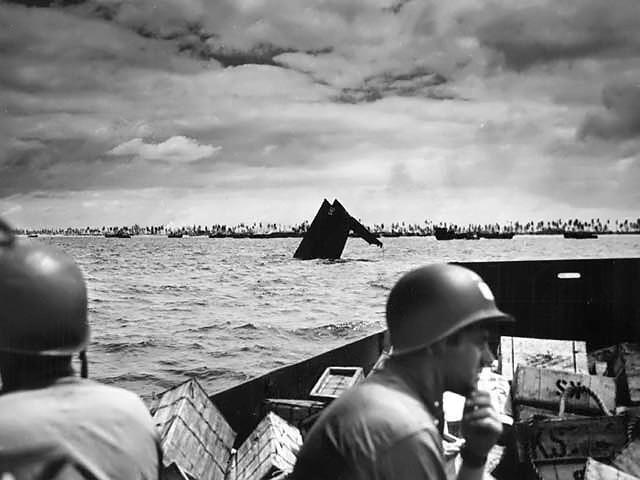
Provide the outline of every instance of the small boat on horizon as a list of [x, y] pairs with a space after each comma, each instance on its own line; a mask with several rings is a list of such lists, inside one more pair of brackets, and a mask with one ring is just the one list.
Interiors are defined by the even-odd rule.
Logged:
[[460, 232], [453, 229], [448, 228], [444, 227], [434, 227], [434, 235], [437, 240], [456, 240], [460, 239], [467, 240], [475, 240], [479, 239], [478, 234], [472, 231]]
[[578, 230], [573, 231], [564, 231], [563, 234], [564, 238], [569, 239], [597, 239], [598, 235], [594, 232], [590, 231]]

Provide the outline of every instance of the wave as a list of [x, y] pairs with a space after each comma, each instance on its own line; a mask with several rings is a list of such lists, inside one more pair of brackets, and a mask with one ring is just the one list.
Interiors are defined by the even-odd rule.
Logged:
[[147, 348], [152, 348], [158, 346], [156, 342], [152, 339], [146, 339], [136, 342], [120, 342], [98, 343], [97, 347], [103, 350], [108, 353], [113, 353], [127, 350], [127, 351], [131, 350]]
[[304, 327], [293, 330], [293, 334], [299, 337], [303, 337], [306, 339], [335, 338], [345, 338], [368, 329], [371, 323], [363, 321], [353, 321], [355, 322], [332, 323], [314, 327]]

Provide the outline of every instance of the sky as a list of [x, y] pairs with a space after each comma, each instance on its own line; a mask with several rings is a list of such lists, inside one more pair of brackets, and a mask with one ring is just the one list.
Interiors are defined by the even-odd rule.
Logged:
[[292, 224], [312, 219], [324, 198], [338, 198], [352, 215], [367, 224], [396, 221], [476, 223], [567, 218], [636, 218], [640, 217], [640, 4], [635, 0], [205, 0], [32, 0], [0, 2], [0, 217], [19, 227], [246, 223], [265, 222]]

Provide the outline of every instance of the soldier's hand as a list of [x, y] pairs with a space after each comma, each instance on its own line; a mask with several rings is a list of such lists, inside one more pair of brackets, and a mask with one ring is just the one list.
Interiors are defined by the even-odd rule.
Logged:
[[463, 449], [478, 458], [486, 457], [488, 453], [495, 444], [502, 432], [502, 424], [495, 410], [491, 404], [489, 392], [474, 391], [466, 400], [463, 412], [462, 425], [462, 434], [466, 441]]

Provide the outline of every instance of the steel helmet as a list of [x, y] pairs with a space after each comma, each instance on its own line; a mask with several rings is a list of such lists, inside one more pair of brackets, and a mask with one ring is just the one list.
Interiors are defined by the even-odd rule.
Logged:
[[413, 270], [402, 276], [392, 289], [389, 295], [386, 308], [386, 318], [394, 355], [399, 355], [420, 350], [442, 339], [471, 324], [485, 320], [512, 322], [513, 318], [497, 308], [493, 294], [488, 286], [478, 274], [464, 267], [451, 264], [433, 264]]
[[31, 241], [21, 241], [17, 239], [8, 225], [0, 219], [0, 351], [40, 355], [66, 356], [83, 350], [89, 341], [89, 328], [87, 318], [87, 293], [83, 276], [77, 265], [67, 256], [55, 248]]

